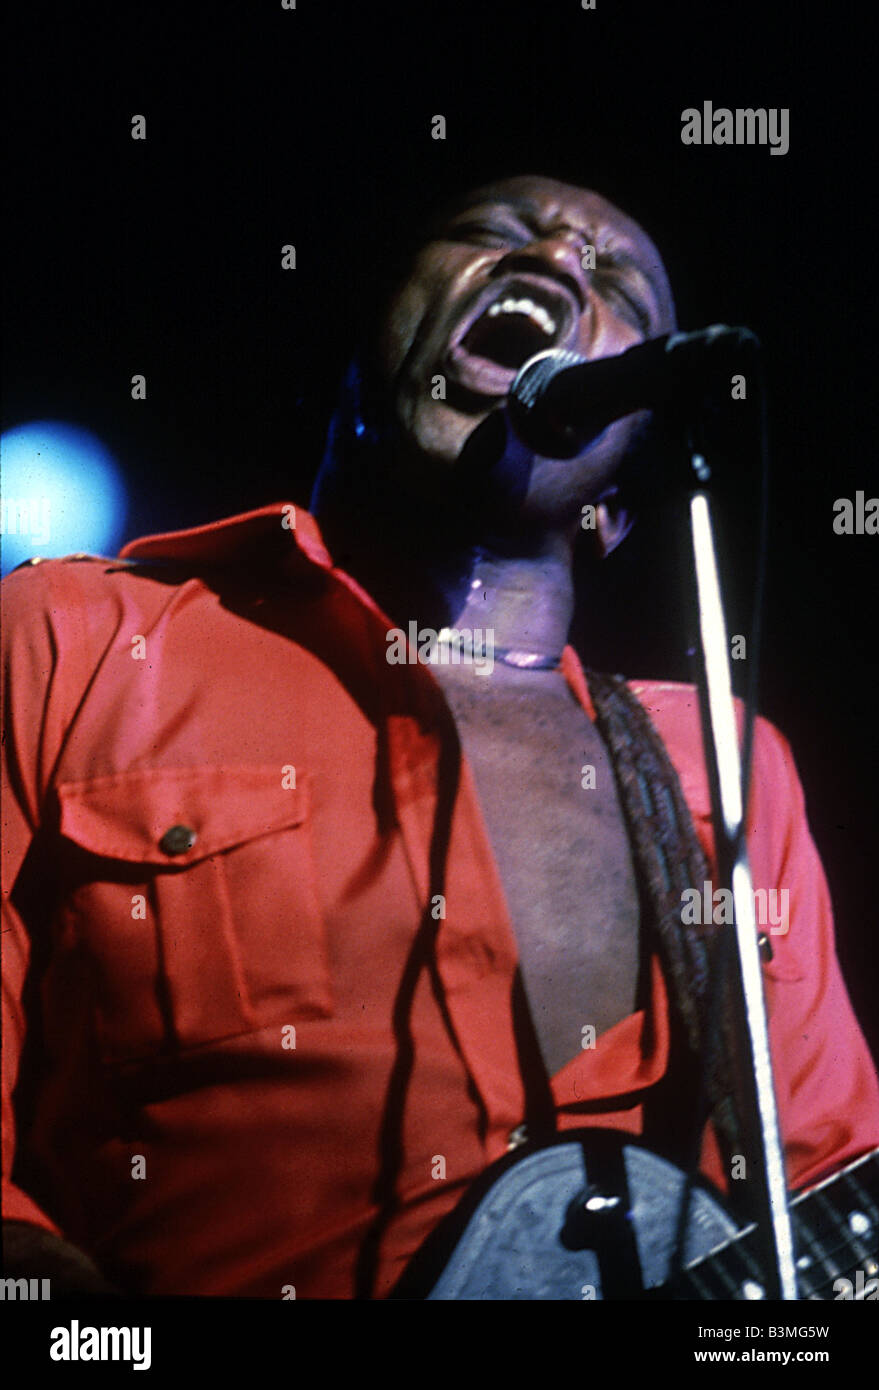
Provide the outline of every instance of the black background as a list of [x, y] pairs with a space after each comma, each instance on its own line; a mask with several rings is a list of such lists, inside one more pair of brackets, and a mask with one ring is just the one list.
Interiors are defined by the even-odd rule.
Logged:
[[[94, 428], [121, 460], [134, 496], [128, 535], [196, 523], [281, 498], [305, 504], [364, 290], [374, 285], [400, 232], [433, 194], [505, 173], [541, 172], [600, 189], [645, 224], [664, 252], [684, 327], [719, 321], [748, 323], [764, 340], [770, 384], [773, 486], [761, 708], [793, 742], [837, 909], [840, 952], [854, 1001], [874, 1048], [879, 1048], [874, 876], [878, 822], [873, 758], [876, 537], [834, 535], [832, 501], [871, 489], [876, 267], [873, 196], [875, 112], [871, 44], [843, 8], [794, 3], [600, 0], [593, 13], [574, 0], [422, 0], [400, 3], [300, 0], [294, 12], [273, 3], [32, 4], [7, 18], [4, 84], [7, 118], [4, 423], [56, 416]], [[596, 595], [587, 658], [630, 674], [687, 677], [668, 529], [655, 517], [607, 565]], [[707, 99], [717, 106], [790, 107], [790, 151], [682, 146], [680, 112]], [[731, 449], [722, 492], [732, 631], [744, 632], [757, 544], [753, 462]], [[147, 400], [131, 401], [130, 377], [146, 374]], [[280, 247], [296, 245], [297, 270], [281, 271]], [[131, 141], [132, 115], [146, 116], [147, 141]], [[446, 116], [447, 140], [431, 140], [431, 116]]]

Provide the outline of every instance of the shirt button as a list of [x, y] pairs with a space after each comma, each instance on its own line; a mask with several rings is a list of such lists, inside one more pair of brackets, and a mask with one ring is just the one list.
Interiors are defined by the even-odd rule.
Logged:
[[527, 1129], [524, 1123], [515, 1128], [509, 1133], [507, 1147], [508, 1151], [513, 1150], [528, 1142]]
[[173, 856], [185, 854], [195, 845], [197, 838], [197, 832], [190, 827], [182, 824], [176, 824], [166, 831], [159, 842], [159, 847], [166, 855]]

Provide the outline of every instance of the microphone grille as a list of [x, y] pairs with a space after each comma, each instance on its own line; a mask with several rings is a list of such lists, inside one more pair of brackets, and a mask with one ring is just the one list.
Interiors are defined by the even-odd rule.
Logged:
[[564, 368], [584, 363], [587, 359], [572, 351], [563, 349], [547, 349], [527, 360], [519, 370], [510, 388], [510, 402], [514, 402], [529, 412], [558, 371]]
[[508, 414], [514, 431], [522, 442], [537, 453], [556, 458], [572, 457], [577, 450], [578, 442], [576, 435], [563, 424], [552, 419], [546, 407], [546, 392], [561, 370], [585, 363], [587, 359], [572, 351], [563, 349], [547, 349], [526, 361], [519, 370], [512, 384], [508, 398]]

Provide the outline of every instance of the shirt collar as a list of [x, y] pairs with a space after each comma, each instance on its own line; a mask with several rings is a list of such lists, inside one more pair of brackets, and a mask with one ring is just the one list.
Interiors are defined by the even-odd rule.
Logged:
[[[147, 536], [130, 541], [120, 550], [120, 558], [129, 560], [170, 561], [188, 560], [211, 564], [231, 564], [253, 546], [254, 540], [280, 538], [290, 541], [289, 548], [280, 547], [278, 556], [284, 559], [296, 557], [326, 570], [334, 568], [316, 519], [309, 512], [290, 503], [279, 502], [255, 510], [184, 530]], [[573, 646], [567, 645], [562, 656], [561, 669], [572, 691], [590, 718], [594, 721], [595, 713], [582, 664]], [[336, 571], [349, 589], [367, 606], [379, 612], [376, 604], [352, 577]]]
[[120, 558], [134, 560], [191, 560], [207, 563], [227, 564], [252, 546], [254, 540], [280, 535], [282, 539], [289, 539], [292, 550], [323, 569], [332, 568], [332, 561], [324, 543], [318, 524], [310, 513], [290, 503], [279, 502], [255, 510], [184, 530], [141, 537], [127, 543], [119, 552]]

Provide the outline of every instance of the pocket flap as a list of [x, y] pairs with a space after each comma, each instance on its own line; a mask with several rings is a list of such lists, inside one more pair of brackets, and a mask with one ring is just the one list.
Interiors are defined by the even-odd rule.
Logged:
[[307, 812], [307, 780], [304, 773], [295, 774], [296, 787], [282, 785], [291, 776], [280, 765], [146, 769], [58, 785], [61, 835], [100, 857], [172, 867], [184, 867], [233, 846], [303, 822]]

